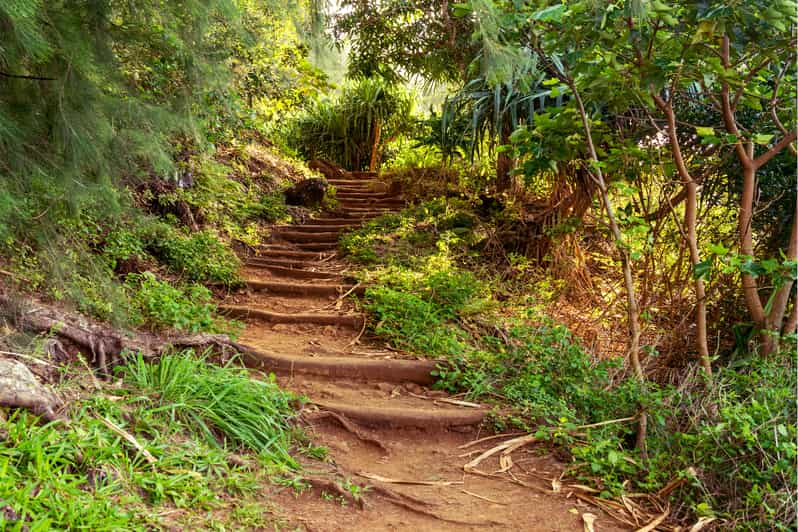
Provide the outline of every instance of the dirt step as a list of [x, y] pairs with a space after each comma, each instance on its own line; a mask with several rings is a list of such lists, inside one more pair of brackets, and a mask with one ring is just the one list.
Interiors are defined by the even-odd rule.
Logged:
[[358, 224], [350, 223], [343, 223], [317, 224], [296, 225], [285, 225], [273, 226], [272, 229], [279, 232], [286, 231], [293, 231], [309, 233], [320, 233], [336, 231], [338, 232], [350, 229], [358, 226]]
[[371, 186], [379, 182], [371, 179], [358, 179], [336, 178], [328, 179], [327, 182], [337, 186]]
[[311, 296], [321, 296], [342, 295], [352, 290], [351, 294], [362, 295], [365, 291], [365, 287], [349, 285], [320, 283], [299, 283], [253, 280], [246, 280], [247, 288], [253, 291], [262, 291], [277, 294], [288, 295]]
[[378, 177], [378, 172], [372, 171], [352, 171], [348, 174], [355, 178], [374, 178]]
[[437, 379], [431, 374], [436, 368], [438, 362], [423, 360], [380, 359], [376, 360], [362, 358], [330, 356], [320, 357], [294, 356], [270, 353], [245, 346], [244, 361], [250, 368], [286, 374], [300, 373], [331, 378], [346, 378], [370, 381], [397, 383], [410, 382], [425, 386], [433, 384]]
[[268, 271], [272, 275], [280, 277], [298, 279], [316, 279], [320, 280], [327, 279], [334, 279], [341, 280], [345, 277], [336, 273], [314, 271], [300, 268], [294, 268], [260, 262], [258, 261], [254, 262], [246, 261], [245, 265], [251, 267]]
[[338, 200], [349, 199], [374, 199], [378, 200], [383, 199], [393, 199], [398, 197], [396, 195], [384, 192], [370, 191], [366, 192], [362, 191], [338, 191], [336, 196]]
[[362, 327], [364, 318], [362, 315], [342, 314], [304, 313], [281, 313], [247, 306], [227, 305], [219, 305], [219, 310], [226, 315], [234, 318], [262, 320], [271, 323], [329, 325], [345, 326], [358, 330]]
[[347, 226], [351, 228], [358, 228], [363, 224], [359, 220], [348, 217], [339, 217], [336, 213], [331, 213], [320, 218], [314, 219], [313, 222], [316, 225], [340, 225]]
[[252, 267], [283, 267], [289, 269], [293, 268], [314, 267], [318, 265], [318, 260], [304, 260], [300, 258], [294, 258], [258, 257], [250, 257], [245, 260], [245, 265]]
[[397, 204], [404, 204], [407, 202], [401, 198], [386, 197], [382, 198], [368, 197], [343, 197], [345, 198], [338, 197], [340, 204], [350, 204], [354, 205], [369, 204], [392, 205]]
[[383, 214], [387, 212], [394, 212], [388, 209], [375, 210], [373, 209], [364, 209], [350, 208], [348, 209], [340, 209], [332, 213], [337, 217], [350, 219], [351, 220], [360, 220], [369, 219]]
[[323, 232], [313, 232], [289, 230], [280, 230], [278, 233], [281, 239], [293, 242], [337, 243], [340, 233], [327, 231]]
[[358, 201], [353, 200], [349, 201], [341, 201], [339, 204], [339, 208], [348, 209], [354, 208], [355, 209], [363, 208], [376, 209], [382, 208], [387, 209], [400, 210], [408, 204], [405, 201], [401, 200], [389, 202], [373, 201], [368, 200], [360, 202]]
[[293, 245], [301, 251], [318, 252], [327, 252], [334, 253], [337, 249], [337, 242], [292, 242]]
[[333, 255], [332, 253], [322, 253], [305, 250], [297, 250], [276, 248], [260, 247], [258, 249], [258, 255], [251, 258], [267, 258], [271, 259], [276, 257], [283, 258], [305, 259], [316, 260], [316, 261], [325, 259]]
[[440, 430], [458, 427], [477, 426], [484, 421], [488, 411], [484, 409], [449, 408], [433, 409], [390, 407], [377, 407], [327, 401], [313, 401], [316, 405], [323, 409], [343, 415], [351, 420], [367, 426], [378, 428], [416, 428], [430, 430]]

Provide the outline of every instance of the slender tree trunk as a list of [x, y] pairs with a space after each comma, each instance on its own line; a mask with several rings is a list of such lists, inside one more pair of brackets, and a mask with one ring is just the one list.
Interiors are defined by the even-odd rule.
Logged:
[[[757, 171], [785, 148], [792, 148], [791, 143], [798, 139], [798, 131], [784, 131], [784, 136], [764, 153], [755, 158], [754, 144], [742, 135], [737, 125], [735, 116], [737, 99], [731, 100], [729, 83], [725, 81], [721, 84], [720, 103], [724, 125], [727, 131], [739, 139], [734, 147], [743, 172], [743, 188], [741, 197], [738, 229], [740, 253], [752, 257], [754, 253], [752, 226]], [[792, 286], [785, 284], [775, 296], [774, 303], [769, 310], [765, 308], [760, 297], [756, 278], [743, 272], [742, 277], [743, 295], [754, 324], [761, 331], [762, 355], [769, 355], [777, 345], [773, 338], [782, 328], [782, 321]], [[722, 39], [720, 55], [724, 68], [731, 68], [730, 53], [730, 39], [726, 34]], [[788, 258], [794, 259], [798, 250], [796, 227], [798, 215], [793, 220], [791, 239], [788, 251]]]
[[[628, 251], [623, 244], [623, 238], [617, 221], [612, 203], [608, 195], [607, 186], [600, 166], [596, 164], [595, 168], [590, 170], [594, 176], [598, 186], [604, 207], [607, 212], [610, 228], [615, 240], [616, 247], [620, 254], [627, 299], [627, 312], [629, 331], [629, 343], [628, 354], [635, 376], [640, 383], [645, 383], [645, 377], [639, 357], [640, 346], [639, 345], [641, 332], [639, 319], [640, 313], [637, 300], [631, 263]], [[599, 162], [592, 136], [589, 120], [579, 93], [572, 79], [566, 80], [573, 93], [585, 133], [591, 160], [595, 163]], [[641, 410], [638, 417], [637, 446], [643, 458], [647, 459], [646, 441], [647, 425], [647, 416], [645, 410]]]
[[379, 120], [375, 119], [372, 126], [373, 134], [373, 138], [372, 147], [369, 166], [369, 171], [372, 172], [376, 171], [378, 160], [379, 147], [381, 135], [381, 125]]
[[[679, 174], [685, 185], [685, 207], [684, 222], [691, 263], [694, 271], [696, 266], [700, 261], [697, 232], [698, 184], [690, 173], [684, 160], [678, 136], [676, 119], [671, 100], [666, 101], [659, 95], [654, 92], [653, 96], [657, 105], [666, 116], [669, 140], [671, 152]], [[699, 360], [707, 377], [711, 377], [712, 371], [708, 347], [706, 309], [706, 293], [703, 279], [693, 276], [696, 301], [696, 314], [695, 318], [696, 330], [696, 345], [699, 355]]]
[[[496, 169], [496, 189], [498, 193], [505, 192], [511, 188], [512, 182], [511, 176], [512, 166], [512, 159], [508, 152], [501, 151], [497, 154]], [[505, 123], [502, 127], [500, 138], [500, 145], [506, 145], [510, 143], [510, 136], [512, 132], [509, 124]]]
[[[706, 375], [711, 378], [712, 372], [711, 362], [708, 348], [706, 306], [706, 293], [703, 279], [694, 277], [694, 286], [696, 298], [696, 342], [699, 353], [699, 359]], [[692, 179], [687, 185], [687, 195], [685, 211], [685, 223], [691, 260], [694, 269], [700, 261], [697, 234], [697, 190], [698, 186]]]

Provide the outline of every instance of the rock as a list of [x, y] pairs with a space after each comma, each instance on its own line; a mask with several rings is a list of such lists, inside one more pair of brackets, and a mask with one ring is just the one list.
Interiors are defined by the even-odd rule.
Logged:
[[25, 365], [14, 360], [0, 359], [0, 405], [15, 408], [26, 408], [49, 421], [60, 418], [55, 412], [60, 405], [60, 401], [49, 389], [42, 385]]
[[284, 192], [286, 204], [295, 206], [312, 207], [320, 205], [324, 197], [327, 186], [325, 179], [315, 178], [311, 178], [297, 183]]

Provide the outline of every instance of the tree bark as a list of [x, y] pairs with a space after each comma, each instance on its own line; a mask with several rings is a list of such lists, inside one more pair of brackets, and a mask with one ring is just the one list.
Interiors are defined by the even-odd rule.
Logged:
[[[640, 348], [639, 344], [641, 332], [639, 320], [640, 314], [635, 290], [634, 279], [628, 250], [623, 245], [622, 236], [608, 192], [606, 183], [600, 165], [596, 164], [595, 169], [590, 171], [595, 177], [608, 218], [611, 231], [615, 240], [616, 247], [620, 254], [627, 299], [627, 314], [630, 338], [629, 343], [628, 354], [635, 376], [640, 383], [645, 383], [645, 377], [640, 360], [639, 352]], [[589, 120], [579, 93], [573, 80], [569, 78], [566, 81], [573, 93], [585, 133], [591, 160], [595, 163], [600, 163], [593, 140]], [[647, 418], [645, 410], [641, 410], [638, 419], [637, 446], [643, 458], [647, 459], [646, 441], [647, 425]]]
[[[670, 147], [677, 170], [685, 186], [685, 206], [684, 223], [686, 231], [686, 238], [694, 273], [696, 265], [700, 263], [700, 256], [697, 233], [698, 183], [691, 175], [684, 159], [678, 137], [676, 119], [671, 100], [666, 102], [662, 97], [655, 93], [653, 97], [657, 105], [666, 117]], [[699, 360], [706, 376], [711, 378], [712, 374], [711, 361], [708, 348], [706, 311], [706, 293], [703, 279], [694, 275], [694, 288], [696, 299], [696, 345], [699, 355]]]
[[[497, 154], [496, 169], [496, 191], [499, 193], [505, 192], [511, 188], [512, 182], [511, 173], [513, 164], [510, 155], [506, 151], [502, 151]], [[504, 123], [502, 127], [500, 138], [500, 145], [508, 145], [510, 142], [511, 128], [508, 123]]]
[[381, 135], [381, 125], [379, 120], [375, 119], [372, 126], [373, 134], [373, 139], [370, 160], [369, 167], [369, 171], [372, 172], [376, 171], [378, 160], [379, 147]]
[[[744, 139], [738, 128], [735, 115], [738, 98], [731, 100], [729, 82], [723, 81], [721, 86], [720, 103], [725, 129], [737, 138], [735, 150], [743, 172], [743, 187], [740, 205], [738, 229], [740, 253], [747, 256], [754, 257], [754, 251], [752, 229], [756, 183], [756, 174], [759, 169], [798, 138], [798, 132], [792, 131], [785, 133], [783, 137], [759, 157], [755, 157], [754, 145], [752, 141]], [[762, 355], [769, 355], [775, 348], [774, 331], [777, 335], [783, 326], [782, 322], [793, 283], [781, 287], [770, 310], [766, 310], [760, 297], [756, 278], [749, 274], [741, 273], [743, 296], [754, 324], [761, 333]], [[730, 39], [726, 34], [722, 40], [720, 52], [721, 61], [725, 68], [730, 68]], [[794, 259], [798, 250], [798, 244], [795, 244], [796, 236], [796, 220], [794, 217], [790, 244], [787, 258]]]

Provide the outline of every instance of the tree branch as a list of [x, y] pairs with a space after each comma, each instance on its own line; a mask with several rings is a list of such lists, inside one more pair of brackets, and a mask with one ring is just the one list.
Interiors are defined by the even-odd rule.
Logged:
[[15, 79], [23, 79], [41, 81], [55, 81], [57, 78], [24, 75], [11, 74], [6, 72], [0, 71], [0, 77], [10, 78]]
[[793, 131], [783, 138], [766, 152], [753, 161], [754, 168], [758, 169], [783, 150], [787, 146], [788, 146], [798, 138], [798, 132]]

